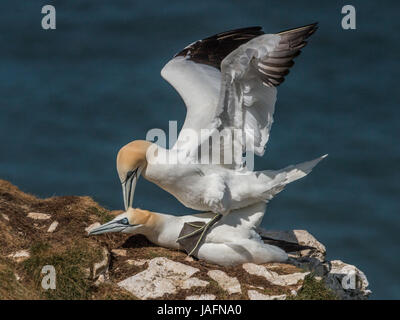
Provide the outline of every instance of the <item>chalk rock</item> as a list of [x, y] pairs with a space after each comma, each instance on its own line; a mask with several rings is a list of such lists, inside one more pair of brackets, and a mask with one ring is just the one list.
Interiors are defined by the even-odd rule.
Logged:
[[141, 266], [142, 266], [150, 260], [144, 259], [139, 259], [137, 260], [129, 259], [125, 261], [130, 265]]
[[248, 296], [250, 300], [284, 300], [286, 299], [286, 295], [285, 294], [281, 295], [266, 295], [259, 292], [255, 290], [248, 290]]
[[88, 234], [92, 229], [99, 227], [101, 224], [98, 222], [96, 222], [90, 225], [86, 228], [85, 229], [85, 230]]
[[182, 285], [182, 289], [189, 289], [193, 287], [204, 287], [208, 285], [209, 283], [209, 282], [193, 277], [188, 279], [184, 281], [183, 281]]
[[106, 281], [106, 277], [105, 274], [100, 274], [98, 278], [95, 282], [94, 284], [97, 286], [98, 286], [105, 282]]
[[189, 262], [193, 262], [194, 261], [193, 257], [192, 257], [188, 255], [188, 256], [185, 257], [184, 261]]
[[194, 295], [188, 296], [184, 299], [187, 300], [215, 300], [216, 298], [216, 296], [212, 294], [203, 294], [201, 295]]
[[93, 279], [94, 279], [98, 278], [100, 275], [105, 273], [108, 271], [110, 259], [110, 255], [107, 249], [106, 248], [102, 248], [102, 259], [101, 261], [94, 264], [93, 269], [93, 275], [92, 273]]
[[111, 251], [113, 255], [120, 256], [126, 256], [127, 254], [127, 250], [123, 249], [114, 249]]
[[57, 228], [59, 223], [56, 221], [54, 221], [49, 227], [47, 231], [49, 233], [53, 233], [56, 229]]
[[241, 293], [241, 286], [237, 278], [228, 276], [226, 273], [220, 270], [209, 270], [207, 274], [208, 276], [217, 282], [219, 286], [230, 294], [239, 293]]
[[309, 274], [309, 272], [300, 273], [296, 272], [291, 274], [281, 275], [273, 271], [268, 270], [265, 266], [252, 263], [244, 263], [243, 268], [250, 274], [255, 275], [263, 277], [274, 285], [285, 286], [293, 285], [297, 284], [300, 280], [304, 280], [305, 276]]
[[157, 257], [149, 261], [147, 269], [118, 283], [119, 286], [131, 292], [132, 294], [141, 299], [149, 299], [161, 297], [166, 294], [174, 294], [185, 284], [187, 287], [187, 282], [185, 283], [192, 275], [199, 271], [199, 269], [177, 262], [172, 261], [164, 257]]
[[51, 218], [51, 215], [47, 214], [40, 213], [34, 212], [29, 212], [27, 216], [32, 219], [37, 220], [47, 220]]
[[325, 278], [325, 282], [327, 286], [333, 290], [341, 299], [358, 299], [362, 300], [367, 299], [371, 292], [368, 288], [369, 284], [367, 279], [364, 273], [353, 265], [347, 264], [339, 260], [334, 260], [330, 262], [332, 268]]
[[30, 256], [30, 254], [28, 250], [20, 250], [16, 252], [9, 255], [8, 256], [17, 262], [21, 262], [29, 258]]

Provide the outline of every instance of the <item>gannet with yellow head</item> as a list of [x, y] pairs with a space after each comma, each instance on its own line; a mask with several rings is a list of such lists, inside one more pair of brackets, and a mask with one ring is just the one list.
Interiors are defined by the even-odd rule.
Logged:
[[146, 155], [147, 151], [151, 145], [149, 141], [137, 140], [126, 145], [119, 150], [117, 157], [117, 167], [118, 175], [122, 185], [123, 196], [125, 208], [125, 210], [132, 206], [133, 198], [136, 185], [138, 179], [140, 175], [147, 165], [147, 160]]
[[[317, 23], [273, 34], [264, 34], [260, 27], [251, 27], [224, 32], [193, 43], [174, 56], [162, 69], [161, 74], [178, 92], [184, 100], [187, 110], [185, 121], [174, 146], [168, 150], [160, 146], [143, 141], [134, 141], [125, 146], [118, 152], [117, 167], [123, 190], [125, 209], [132, 207], [134, 193], [137, 181], [140, 175], [173, 195], [186, 207], [201, 211], [212, 211], [217, 218], [209, 222], [213, 222], [232, 211], [250, 206], [261, 201], [268, 202], [289, 183], [306, 176], [318, 162], [322, 160], [325, 156], [313, 160], [274, 171], [266, 170], [256, 172], [249, 169], [244, 165], [242, 154], [249, 151], [259, 156], [263, 156], [272, 124], [278, 86], [282, 83], [294, 63], [293, 59], [300, 54], [301, 49], [307, 44], [307, 40], [317, 29]], [[215, 132], [232, 132], [232, 151], [212, 146], [210, 152], [224, 158], [223, 163], [205, 163], [197, 159], [198, 151], [205, 141], [209, 141]], [[196, 134], [199, 139], [187, 139], [187, 129]], [[224, 157], [229, 154], [233, 156], [227, 164]], [[178, 163], [169, 159], [175, 159], [177, 154]], [[205, 128], [209, 135], [203, 136]], [[235, 132], [243, 133], [238, 136]]]
[[[304, 249], [306, 247], [279, 240], [272, 240], [274, 245], [266, 243], [269, 239], [263, 239], [256, 230], [263, 217], [266, 205], [265, 203], [259, 203], [242, 209], [234, 210], [211, 227], [200, 243], [193, 252], [193, 256], [205, 261], [225, 266], [231, 266], [247, 262], [260, 263], [286, 261], [288, 257], [286, 252], [279, 247], [284, 248], [291, 252]], [[214, 216], [212, 212], [192, 215], [178, 216], [153, 212], [145, 210], [129, 208], [128, 211], [116, 217], [111, 221], [90, 231], [89, 235], [94, 235], [112, 232], [120, 232], [130, 234], [142, 234], [151, 242], [164, 247], [181, 250], [186, 248], [176, 241], [185, 225], [206, 223]]]

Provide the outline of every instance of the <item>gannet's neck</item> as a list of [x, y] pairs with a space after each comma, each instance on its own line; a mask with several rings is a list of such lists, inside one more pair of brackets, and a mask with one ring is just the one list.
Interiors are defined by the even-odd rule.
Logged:
[[135, 209], [136, 215], [142, 216], [146, 216], [146, 220], [144, 223], [143, 227], [138, 230], [138, 233], [143, 234], [151, 242], [160, 246], [171, 248], [179, 249], [180, 245], [176, 241], [178, 238], [185, 222], [196, 221], [208, 221], [212, 217], [212, 213], [203, 213], [192, 215], [177, 216], [153, 212], [145, 210]]
[[140, 234], [143, 234], [150, 241], [155, 244], [165, 247], [174, 248], [178, 249], [179, 245], [176, 241], [182, 228], [183, 224], [180, 218], [175, 216], [153, 212], [148, 211], [149, 216], [143, 228], [140, 228]]

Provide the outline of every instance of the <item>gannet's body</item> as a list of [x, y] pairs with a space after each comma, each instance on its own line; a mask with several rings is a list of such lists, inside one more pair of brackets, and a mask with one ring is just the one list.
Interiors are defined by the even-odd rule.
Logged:
[[[117, 155], [117, 167], [124, 194], [125, 210], [132, 206], [134, 191], [138, 177], [142, 174], [147, 179], [173, 195], [185, 206], [196, 210], [211, 211], [219, 215], [225, 215], [233, 210], [243, 208], [261, 201], [267, 202], [287, 184], [305, 176], [324, 157], [276, 171], [264, 171], [254, 172], [244, 167], [242, 153], [250, 151], [259, 156], [263, 155], [273, 120], [276, 97], [276, 88], [284, 79], [293, 63], [293, 59], [306, 44], [306, 39], [317, 30], [316, 23], [306, 26], [274, 34], [264, 34], [260, 27], [252, 27], [225, 32], [193, 43], [177, 54], [161, 71], [162, 76], [176, 89], [183, 99], [187, 108], [185, 123], [174, 146], [169, 150], [146, 141], [133, 141], [122, 148]], [[232, 144], [220, 148], [207, 146], [209, 153], [218, 157], [220, 162], [206, 164], [198, 156], [205, 151], [204, 146], [217, 133]], [[205, 136], [203, 130], [208, 130]]]
[[[243, 209], [232, 211], [230, 215], [225, 216], [210, 229], [200, 245], [196, 254], [197, 258], [208, 262], [226, 266], [230, 266], [248, 262], [261, 263], [272, 262], [282, 262], [287, 260], [287, 254], [281, 249], [272, 245], [265, 244], [255, 229], [260, 223], [263, 217], [265, 208], [265, 203], [259, 203]], [[202, 221], [206, 223], [213, 217], [214, 213], [207, 213], [181, 216], [179, 217], [171, 215], [151, 212], [146, 210], [135, 209], [129, 208], [128, 211], [120, 215], [110, 222], [99, 227], [91, 231], [90, 234], [99, 234], [109, 232], [121, 232], [131, 234], [144, 234], [152, 243], [165, 247], [175, 249], [182, 249], [181, 245], [176, 241], [184, 224], [188, 222], [195, 222]]]
[[[285, 185], [307, 175], [311, 170], [323, 157], [294, 166], [290, 166], [281, 170], [273, 171], [272, 170], [257, 172], [242, 170], [244, 171], [235, 171], [219, 165], [185, 164], [152, 164], [155, 160], [151, 159], [140, 175], [173, 195], [184, 205], [189, 208], [201, 211], [210, 211], [223, 214], [229, 213], [232, 210], [243, 208], [261, 201], [269, 201], [272, 197], [283, 189]], [[157, 146], [158, 154], [159, 156], [161, 147]], [[169, 152], [164, 150], [161, 152]]]

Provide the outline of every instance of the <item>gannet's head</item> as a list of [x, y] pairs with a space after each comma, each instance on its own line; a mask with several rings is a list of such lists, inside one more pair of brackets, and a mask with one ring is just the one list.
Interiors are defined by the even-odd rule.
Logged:
[[127, 211], [117, 216], [112, 220], [96, 228], [92, 229], [89, 233], [89, 235], [94, 235], [113, 232], [119, 232], [133, 234], [140, 234], [145, 230], [154, 227], [157, 221], [157, 216], [153, 213], [149, 211], [145, 210], [129, 208]]
[[132, 206], [134, 193], [137, 181], [142, 171], [147, 165], [146, 154], [148, 149], [152, 143], [147, 141], [141, 140], [137, 140], [131, 142], [120, 149], [117, 156], [117, 162], [116, 160], [118, 174], [122, 185], [123, 195], [124, 200], [125, 210]]

